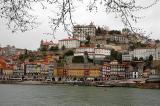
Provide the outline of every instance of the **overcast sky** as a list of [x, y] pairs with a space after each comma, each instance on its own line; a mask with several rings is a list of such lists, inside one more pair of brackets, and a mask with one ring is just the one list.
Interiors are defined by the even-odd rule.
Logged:
[[[66, 33], [62, 30], [58, 30], [55, 35], [56, 35], [56, 39], [53, 38], [53, 36], [43, 34], [49, 32], [49, 26], [47, 23], [48, 18], [47, 17], [47, 16], [43, 14], [48, 14], [45, 12], [41, 12], [43, 11], [37, 13], [42, 17], [39, 19], [42, 23], [43, 22], [39, 27], [31, 31], [29, 31], [22, 33], [21, 32], [15, 33], [11, 33], [11, 31], [7, 29], [7, 27], [5, 21], [5, 20], [0, 19], [0, 45], [3, 47], [7, 45], [13, 45], [17, 47], [18, 48], [25, 48], [33, 50], [35, 50], [39, 47], [41, 39], [46, 40], [52, 40], [56, 42], [57, 42], [57, 40], [67, 37], [67, 33]], [[111, 14], [105, 14], [105, 12], [99, 10], [96, 14], [96, 12], [93, 12], [91, 13], [85, 10], [87, 9], [82, 6], [77, 8], [78, 10], [75, 11], [74, 14], [73, 18], [76, 23], [81, 24], [88, 24], [93, 21], [96, 26], [108, 26], [110, 30], [120, 30], [125, 27], [124, 26], [120, 19], [121, 18], [116, 18], [115, 15]], [[139, 23], [135, 25], [138, 26], [136, 27], [143, 28], [144, 31], [147, 31], [147, 34], [152, 33], [149, 38], [158, 39], [160, 38], [160, 3], [153, 7], [146, 10], [140, 11], [137, 15], [145, 16], [145, 17], [137, 22]]]

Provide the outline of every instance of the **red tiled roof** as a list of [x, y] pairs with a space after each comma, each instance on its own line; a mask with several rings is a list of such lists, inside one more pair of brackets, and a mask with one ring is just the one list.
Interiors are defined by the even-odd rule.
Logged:
[[0, 64], [1, 68], [6, 68], [7, 65], [4, 59], [0, 58]]
[[43, 41], [42, 39], [41, 43], [42, 41], [42, 45], [50, 45], [57, 44], [52, 41]]

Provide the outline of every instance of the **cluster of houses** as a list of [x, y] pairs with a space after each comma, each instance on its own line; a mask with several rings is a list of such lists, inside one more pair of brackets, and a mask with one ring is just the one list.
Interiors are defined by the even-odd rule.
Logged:
[[[18, 78], [25, 79], [45, 80], [49, 79], [54, 80], [84, 80], [88, 79], [95, 80], [109, 80], [128, 79], [149, 77], [150, 74], [155, 74], [157, 69], [149, 67], [145, 68], [146, 64], [144, 60], [146, 60], [152, 57], [152, 61], [160, 61], [160, 47], [156, 46], [151, 46], [143, 48], [135, 48], [132, 50], [129, 49], [130, 43], [137, 42], [137, 41], [141, 42], [143, 41], [144, 43], [148, 42], [144, 36], [144, 38], [138, 34], [134, 36], [130, 32], [126, 32], [114, 31], [115, 30], [110, 31], [106, 28], [98, 28], [92, 23], [89, 25], [77, 25], [73, 27], [73, 35], [68, 38], [62, 39], [57, 42], [59, 43], [55, 43], [52, 41], [41, 41], [40, 48], [45, 48], [46, 53], [44, 56], [40, 57], [43, 53], [41, 53], [40, 49], [37, 51], [29, 51], [25, 49], [18, 49], [13, 46], [9, 46], [0, 48], [0, 79], [14, 79]], [[86, 52], [89, 59], [94, 60], [94, 62], [90, 63], [88, 61], [83, 63], [73, 63], [71, 62], [68, 64], [65, 63], [63, 66], [58, 66], [58, 62], [61, 61], [60, 56], [53, 52], [49, 52], [50, 49], [63, 52], [63, 49], [69, 50], [73, 50], [74, 54], [70, 57], [73, 58], [79, 56], [86, 58]], [[111, 57], [113, 48], [116, 51], [121, 53], [121, 63], [117, 60], [111, 60], [113, 61], [106, 60], [106, 57]], [[34, 56], [38, 57], [34, 60], [30, 61], [30, 58], [25, 58], [23, 62], [19, 61], [20, 55], [29, 55]], [[151, 42], [147, 44], [155, 44]], [[66, 61], [70, 61], [67, 58]], [[96, 63], [95, 61], [101, 61]]]

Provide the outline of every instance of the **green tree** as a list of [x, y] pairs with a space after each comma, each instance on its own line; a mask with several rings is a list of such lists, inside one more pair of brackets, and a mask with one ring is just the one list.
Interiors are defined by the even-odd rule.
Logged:
[[21, 54], [19, 57], [20, 62], [21, 61], [25, 61], [25, 59], [27, 59], [29, 57], [28, 54]]
[[111, 51], [111, 59], [110, 57], [111, 61], [112, 61], [116, 59], [117, 55], [117, 50], [116, 52], [113, 48]]
[[74, 56], [72, 60], [73, 63], [84, 63], [84, 57], [82, 56]]
[[123, 27], [122, 32], [130, 33], [132, 31], [128, 28], [124, 28]]
[[153, 60], [153, 56], [151, 54], [147, 60], [146, 58], [145, 64], [146, 62], [146, 67], [151, 68]]
[[116, 60], [119, 62], [122, 62], [122, 53], [117, 52], [117, 56]]
[[52, 46], [52, 48], [51, 46], [49, 50], [51, 51], [55, 51], [55, 52], [59, 50], [58, 47], [58, 46], [53, 47], [55, 46]]
[[65, 50], [67, 48], [63, 45], [61, 49], [61, 50]]
[[97, 48], [100, 48], [100, 44], [97, 44]]
[[73, 50], [69, 50], [63, 54], [65, 55], [63, 56], [70, 56], [74, 55], [74, 54]]
[[44, 46], [43, 45], [40, 49], [40, 51], [47, 51], [47, 48]]
[[101, 29], [98, 25], [98, 27], [96, 31], [96, 35], [102, 34], [101, 33]]
[[33, 55], [29, 57], [29, 61], [32, 62], [36, 60], [37, 58], [37, 56]]
[[139, 59], [140, 61], [144, 61], [143, 57], [140, 57]]
[[157, 43], [160, 43], [160, 40], [158, 39], [154, 41]]
[[133, 61], [138, 61], [138, 59], [139, 58], [135, 57], [134, 56]]
[[91, 39], [89, 35], [87, 35], [86, 38], [87, 42], [86, 40], [85, 45], [89, 45], [90, 43], [90, 39]]
[[121, 34], [121, 31], [117, 30], [112, 30], [107, 33], [111, 34]]
[[153, 56], [151, 54], [149, 57], [149, 61], [152, 62], [153, 60]]

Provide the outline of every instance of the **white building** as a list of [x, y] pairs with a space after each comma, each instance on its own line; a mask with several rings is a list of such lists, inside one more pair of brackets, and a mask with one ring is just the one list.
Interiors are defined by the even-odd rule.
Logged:
[[156, 60], [160, 60], [160, 47], [158, 48], [156, 48], [155, 59]]
[[143, 58], [144, 59], [148, 59], [151, 54], [153, 56], [153, 60], [160, 60], [160, 48], [144, 48], [138, 49], [140, 48], [136, 49], [132, 50], [134, 51], [129, 51], [129, 54], [126, 54], [122, 55], [122, 60], [125, 61], [130, 61], [135, 57], [139, 58], [137, 59]]
[[133, 55], [129, 54], [122, 54], [122, 61], [132, 61], [133, 57]]
[[133, 79], [137, 79], [139, 76], [138, 72], [132, 72], [132, 77]]
[[78, 47], [80, 48], [76, 48], [74, 55], [75, 56], [84, 56], [84, 53], [87, 52], [89, 57], [89, 58], [94, 59], [92, 58], [99, 59], [103, 59], [107, 56], [110, 56], [111, 52], [111, 50], [110, 49], [102, 48], [88, 47]]
[[134, 50], [129, 52], [129, 54], [132, 54], [134, 56], [132, 57], [137, 57], [138, 59], [142, 58], [145, 59], [149, 58], [150, 54], [151, 55], [153, 56], [153, 60], [157, 59], [156, 58], [155, 56], [156, 52], [156, 49], [154, 48], [143, 48], [141, 49], [134, 49]]
[[60, 50], [64, 45], [65, 47], [66, 48], [76, 48], [80, 46], [80, 40], [79, 40], [75, 38], [67, 38], [69, 39], [65, 39], [59, 40], [59, 45], [58, 46]]
[[113, 41], [119, 43], [125, 43], [125, 44], [129, 42], [128, 38], [127, 37], [127, 36], [119, 34], [113, 34], [108, 37], [110, 40], [111, 41]]
[[150, 58], [149, 57], [151, 54], [155, 60], [155, 50], [156, 52], [155, 48], [145, 48], [143, 49], [134, 49], [133, 54], [133, 56], [138, 58], [138, 59], [142, 57], [144, 59]]
[[73, 37], [81, 41], [85, 41], [87, 36], [95, 36], [96, 34], [96, 29], [95, 25], [92, 24], [94, 23], [90, 23], [90, 25], [75, 25], [73, 28]]

